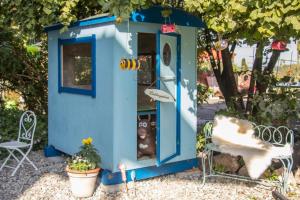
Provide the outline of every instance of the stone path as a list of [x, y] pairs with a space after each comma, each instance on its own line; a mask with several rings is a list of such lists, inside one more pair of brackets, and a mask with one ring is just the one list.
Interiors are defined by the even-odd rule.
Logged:
[[[201, 184], [201, 178], [199, 170], [192, 171], [154, 178], [129, 184], [129, 193], [123, 192], [108, 193], [103, 190], [103, 186], [98, 186], [96, 191], [93, 197], [86, 199], [88, 200], [111, 199], [132, 199], [155, 200], [164, 199], [162, 200], [174, 199], [179, 200], [184, 199], [191, 200], [195, 199], [216, 200], [265, 200], [272, 199], [271, 194], [271, 188], [265, 188], [259, 185], [236, 181], [230, 179], [214, 178], [209, 179], [206, 185], [202, 189]], [[42, 151], [31, 153], [30, 158], [35, 162], [39, 169], [37, 172], [27, 165], [17, 172], [16, 176], [10, 177], [11, 169], [6, 169], [0, 173], [0, 200], [13, 200], [17, 199], [24, 200], [70, 200], [75, 199], [71, 194], [68, 178], [65, 172], [65, 163], [64, 159], [54, 162], [43, 156]], [[300, 199], [300, 188], [296, 187], [289, 194], [291, 199]]]

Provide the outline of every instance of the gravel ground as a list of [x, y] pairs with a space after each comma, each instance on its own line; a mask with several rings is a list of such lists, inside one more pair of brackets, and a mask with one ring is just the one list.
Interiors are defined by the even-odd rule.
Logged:
[[[165, 199], [184, 199], [227, 200], [253, 200], [264, 199], [262, 200], [272, 199], [271, 193], [272, 188], [266, 188], [260, 185], [253, 184], [231, 180], [232, 179], [212, 178], [208, 179], [207, 184], [201, 188], [201, 176], [198, 170], [192, 171], [154, 178], [134, 183], [129, 183], [129, 191], [126, 193], [123, 189], [122, 192], [108, 193], [104, 192], [102, 186], [98, 186], [95, 195], [87, 200], [112, 199]], [[30, 157], [40, 170], [36, 171], [30, 166], [25, 165], [14, 177], [10, 177], [11, 169], [5, 169], [0, 172], [0, 200], [12, 200], [16, 199], [27, 200], [62, 200], [75, 199], [71, 194], [68, 178], [64, 170], [65, 166], [64, 160], [54, 162], [44, 157], [41, 151], [37, 152], [32, 152]], [[291, 199], [300, 199], [300, 186], [293, 188], [289, 195]]]

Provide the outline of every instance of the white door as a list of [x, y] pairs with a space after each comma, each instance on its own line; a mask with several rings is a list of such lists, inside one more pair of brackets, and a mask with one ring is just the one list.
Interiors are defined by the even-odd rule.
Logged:
[[157, 88], [166, 92], [173, 96], [174, 100], [173, 102], [157, 102], [157, 149], [157, 165], [163, 164], [169, 161], [180, 154], [180, 86], [180, 64], [180, 35], [176, 34], [171, 35], [167, 34], [158, 33], [157, 38], [157, 77], [158, 81], [157, 84]]

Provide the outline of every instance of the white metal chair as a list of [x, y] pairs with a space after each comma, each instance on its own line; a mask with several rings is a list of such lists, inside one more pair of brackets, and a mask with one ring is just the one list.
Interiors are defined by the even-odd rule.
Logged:
[[[204, 151], [203, 150], [204, 155], [202, 158], [203, 180], [202, 184], [204, 185], [207, 177], [211, 177], [216, 176], [231, 178], [238, 180], [255, 182], [258, 183], [262, 183], [262, 180], [258, 179], [257, 180], [253, 180], [247, 177], [237, 175], [218, 172], [213, 170], [213, 156], [214, 152], [222, 152], [211, 140], [212, 136], [213, 122], [209, 120], [204, 126], [203, 130], [205, 138]], [[274, 127], [273, 126], [257, 125], [253, 123], [254, 128], [255, 132], [255, 136], [266, 142], [267, 142], [275, 146], [283, 146], [288, 143], [293, 149], [294, 143], [294, 135], [293, 131], [288, 128], [284, 126]], [[292, 151], [289, 156], [280, 156], [272, 158], [274, 159], [280, 160], [283, 167], [284, 168], [281, 181], [278, 181], [280, 189], [282, 193], [286, 193], [288, 186], [288, 182], [289, 174], [291, 173], [293, 164]], [[206, 174], [206, 159], [208, 162], [208, 174]]]
[[[9, 153], [8, 157], [6, 158], [0, 168], [0, 172], [4, 167], [15, 169], [14, 170], [10, 176], [14, 176], [20, 166], [23, 166], [23, 162], [26, 160], [33, 166], [36, 171], [38, 169], [37, 168], [31, 160], [27, 157], [31, 150], [33, 146], [33, 140], [37, 121], [36, 119], [36, 115], [31, 111], [27, 111], [22, 114], [22, 115], [20, 119], [19, 126], [19, 132], [17, 141], [12, 141], [8, 142], [0, 143], [0, 148], [2, 148], [6, 149]], [[8, 166], [7, 163], [12, 156], [17, 162], [18, 163], [16, 167]], [[15, 151], [19, 152], [22, 156], [21, 160], [14, 154]], [[28, 149], [27, 150], [24, 154], [24, 149]]]

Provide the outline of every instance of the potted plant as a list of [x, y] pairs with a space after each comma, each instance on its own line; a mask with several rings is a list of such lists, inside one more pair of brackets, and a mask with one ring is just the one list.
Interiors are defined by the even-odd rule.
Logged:
[[68, 164], [66, 168], [69, 178], [71, 186], [71, 191], [75, 197], [89, 197], [93, 195], [95, 188], [96, 183], [100, 169], [100, 165], [101, 159], [96, 149], [92, 144], [92, 138], [88, 137], [90, 138], [83, 139], [82, 142], [83, 145], [80, 147], [80, 151], [69, 159], [68, 160]]

